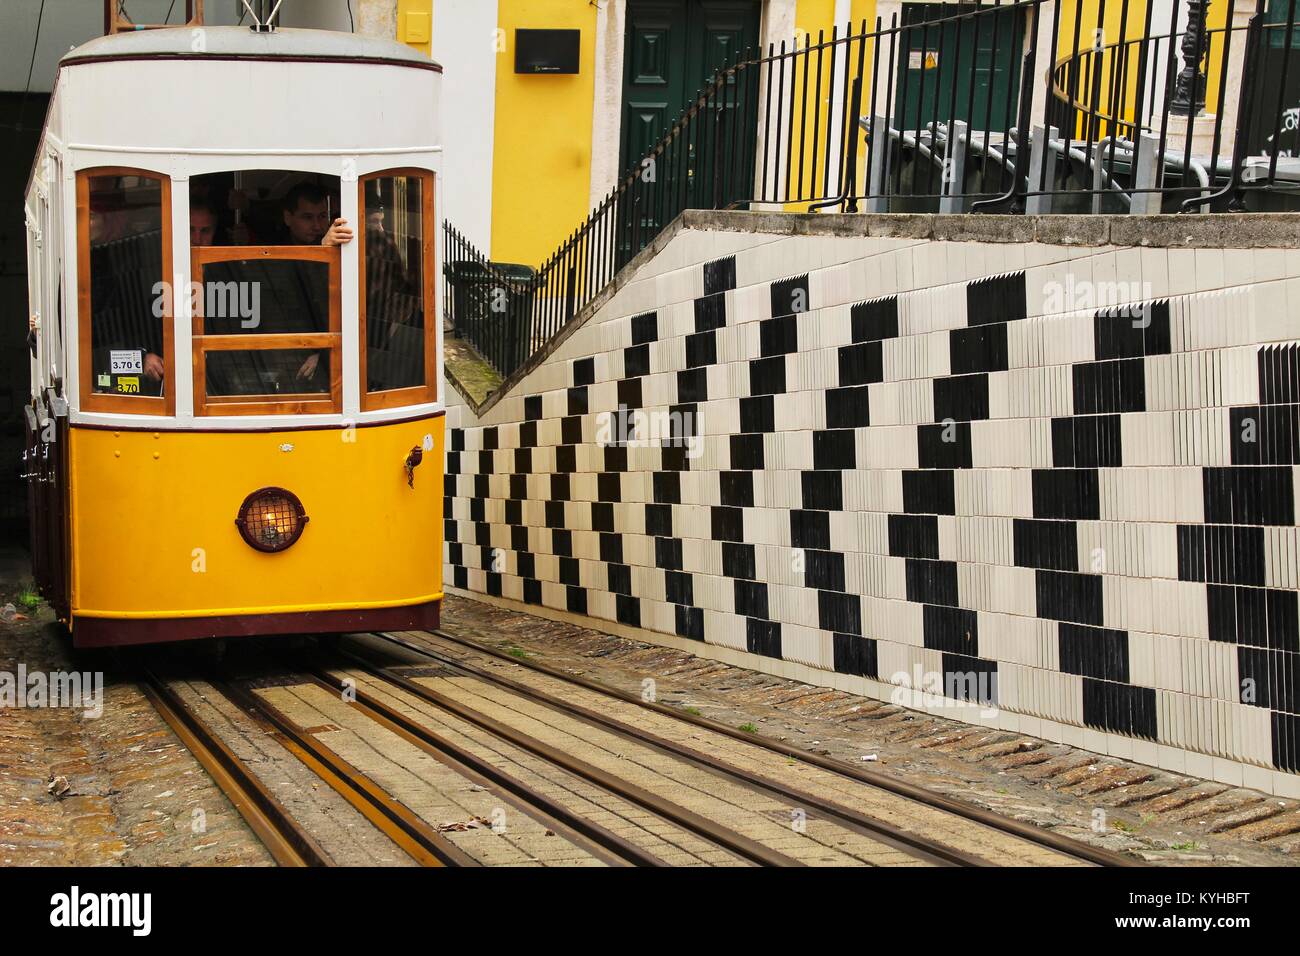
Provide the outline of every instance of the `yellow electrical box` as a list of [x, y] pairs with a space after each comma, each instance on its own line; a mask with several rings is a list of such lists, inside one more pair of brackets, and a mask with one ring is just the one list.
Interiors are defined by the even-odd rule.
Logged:
[[430, 53], [432, 20], [432, 0], [399, 0], [398, 9], [398, 40], [427, 54]]

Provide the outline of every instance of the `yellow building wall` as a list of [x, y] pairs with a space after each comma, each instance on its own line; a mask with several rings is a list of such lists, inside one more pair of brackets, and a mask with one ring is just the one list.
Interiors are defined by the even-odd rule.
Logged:
[[[597, 6], [571, 0], [500, 0], [494, 138], [492, 165], [492, 259], [539, 266], [591, 211], [588, 207], [591, 172]], [[517, 28], [580, 29], [580, 72], [575, 75], [519, 75], [514, 72], [514, 33]]]

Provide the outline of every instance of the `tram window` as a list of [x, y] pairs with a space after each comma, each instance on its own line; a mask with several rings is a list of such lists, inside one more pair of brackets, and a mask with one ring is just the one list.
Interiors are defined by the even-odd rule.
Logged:
[[435, 342], [427, 320], [434, 310], [432, 263], [433, 241], [433, 174], [416, 170], [398, 170], [365, 177], [361, 185], [361, 202], [364, 213], [362, 248], [363, 273], [361, 307], [366, 346], [364, 365], [366, 388], [366, 408], [387, 407], [434, 400], [435, 384], [431, 369]]
[[191, 207], [190, 218], [192, 247], [215, 245], [318, 245], [339, 213], [339, 177], [288, 170], [239, 170], [197, 175], [190, 180]]
[[[169, 207], [169, 182], [163, 178], [132, 170], [89, 170], [78, 175], [79, 202], [87, 212], [79, 237], [82, 261], [81, 290], [82, 356], [87, 409], [146, 411], [146, 407], [133, 408], [131, 403], [165, 395], [169, 369], [171, 300], [165, 281], [164, 261], [170, 256], [164, 210]], [[115, 400], [107, 404], [94, 398], [103, 395], [126, 397], [125, 405]]]
[[206, 392], [209, 399], [240, 396], [274, 397], [280, 399], [287, 395], [323, 395], [329, 393], [331, 380], [330, 352], [326, 350], [286, 349], [259, 349], [255, 350], [210, 351], [206, 353]]

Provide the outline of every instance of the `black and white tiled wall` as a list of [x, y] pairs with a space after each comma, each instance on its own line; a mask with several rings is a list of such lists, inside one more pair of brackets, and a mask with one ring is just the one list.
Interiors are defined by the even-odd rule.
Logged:
[[1296, 469], [1300, 455], [1300, 253], [1287, 250], [1124, 249], [855, 237], [835, 238], [685, 230], [515, 389], [478, 418], [449, 388], [445, 580], [454, 587], [604, 620], [752, 655], [749, 664], [887, 699], [902, 685], [938, 691], [920, 706], [1193, 774], [1300, 797], [1300, 548], [1297, 543]]

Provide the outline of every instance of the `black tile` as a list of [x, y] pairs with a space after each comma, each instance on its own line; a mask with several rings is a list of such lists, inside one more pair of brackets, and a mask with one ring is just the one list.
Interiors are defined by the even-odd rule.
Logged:
[[947, 470], [933, 470], [931, 471], [902, 471], [904, 510], [910, 514], [955, 514], [954, 472]]
[[881, 342], [866, 342], [859, 344], [839, 347], [838, 352], [838, 385], [843, 386], [863, 385], [883, 382], [883, 357]]
[[781, 658], [781, 628], [779, 623], [775, 622], [750, 618], [747, 622], [746, 644], [748, 652], [775, 658]]
[[1095, 358], [1101, 360], [1140, 357], [1146, 355], [1170, 354], [1170, 313], [1168, 299], [1154, 302], [1122, 306], [1099, 310], [1094, 316], [1094, 334]]
[[841, 673], [874, 678], [878, 678], [877, 643], [874, 639], [865, 638], [852, 634], [835, 633], [833, 637], [833, 653], [834, 669], [837, 673]]
[[723, 507], [711, 507], [711, 536], [713, 541], [743, 541], [743, 510], [739, 508]]
[[852, 470], [856, 468], [856, 433], [852, 428], [822, 431], [813, 431], [814, 470]]
[[627, 447], [610, 445], [603, 448], [604, 471], [626, 471], [628, 466]]
[[607, 569], [608, 583], [609, 590], [615, 594], [628, 595], [632, 594], [631, 571], [630, 566], [619, 564], [610, 564]]
[[621, 475], [617, 472], [604, 472], [597, 475], [598, 485], [598, 500], [608, 502], [621, 502]]
[[889, 555], [896, 557], [923, 558], [937, 559], [939, 555], [938, 530], [937, 518], [931, 515], [907, 515], [889, 514], [888, 519], [888, 539]]
[[677, 372], [677, 397], [680, 402], [702, 402], [708, 400], [707, 377], [707, 368], [702, 367], [694, 369], [685, 370]]
[[1052, 419], [1053, 466], [1060, 468], [1122, 467], [1121, 431], [1120, 416], [1113, 415], [1090, 415]]
[[562, 445], [556, 447], [556, 468], [557, 472], [566, 473], [572, 473], [576, 472], [576, 447], [573, 445]]
[[553, 529], [551, 537], [552, 543], [552, 553], [558, 556], [568, 557], [572, 557], [572, 531], [565, 529]]
[[860, 635], [862, 631], [860, 599], [858, 595], [823, 590], [818, 592], [819, 627], [824, 630]]
[[959, 604], [957, 569], [956, 562], [948, 561], [913, 559], [909, 558], [905, 562], [906, 595], [908, 602], [955, 607]]
[[566, 602], [567, 610], [572, 613], [581, 614], [586, 615], [588, 607], [586, 589], [579, 587], [568, 587], [566, 594]]
[[482, 445], [483, 449], [488, 450], [497, 450], [499, 446], [499, 434], [497, 425], [483, 428], [482, 436], [483, 440]]
[[521, 472], [526, 473], [532, 470], [532, 448], [516, 448], [514, 456], [514, 469], [517, 473]]
[[642, 378], [620, 379], [617, 385], [617, 401], [619, 405], [634, 409], [642, 408]]
[[955, 422], [918, 426], [918, 463], [921, 468], [951, 469], [972, 467], [971, 431], [969, 422]]
[[941, 658], [944, 677], [944, 695], [950, 698], [990, 705], [998, 704], [998, 662], [956, 653], [944, 653]]
[[1058, 643], [1060, 670], [1065, 673], [1124, 683], [1129, 681], [1129, 666], [1128, 635], [1126, 631], [1064, 623], [1059, 624]]
[[567, 474], [552, 474], [550, 477], [550, 499], [561, 501], [568, 500], [571, 496], [571, 491], [570, 476]]
[[537, 420], [542, 418], [542, 395], [535, 395], [533, 396], [526, 396], [524, 404], [525, 419], [530, 420]]
[[735, 614], [744, 616], [764, 618], [769, 617], [768, 606], [768, 594], [767, 585], [761, 582], [737, 579], [733, 581]]
[[736, 288], [736, 263], [734, 255], [705, 263], [703, 269], [703, 286], [706, 296]]
[[1075, 364], [1072, 369], [1073, 385], [1073, 409], [1076, 415], [1146, 411], [1144, 358], [1136, 358]]
[[576, 360], [572, 364], [572, 378], [574, 386], [584, 386], [594, 384], [594, 356]]
[[631, 336], [633, 345], [639, 345], [654, 341], [658, 339], [657, 322], [657, 314], [652, 312], [636, 316], [631, 319]]
[[756, 555], [754, 546], [741, 543], [729, 542], [724, 542], [722, 546], [723, 568], [723, 574], [733, 578], [756, 579]]
[[983, 420], [989, 418], [989, 387], [987, 374], [969, 375], [933, 378], [932, 383], [935, 421], [939, 422]]
[[720, 473], [720, 500], [723, 505], [738, 507], [754, 507], [753, 471], [729, 471]]
[[561, 557], [559, 561], [559, 577], [560, 583], [567, 585], [576, 586], [580, 586], [580, 563], [577, 559], [570, 557]]
[[734, 434], [729, 437], [730, 453], [729, 457], [731, 468], [736, 469], [759, 470], [764, 469], [764, 440], [762, 434]]
[[725, 295], [720, 292], [694, 300], [695, 332], [704, 332], [726, 326], [726, 304]]
[[858, 386], [830, 389], [826, 391], [826, 421], [829, 429], [865, 427], [870, 426], [869, 403], [869, 386]]
[[1104, 624], [1103, 617], [1103, 584], [1101, 575], [1042, 570], [1036, 570], [1036, 615], [1041, 618], [1100, 626]]
[[798, 351], [797, 321], [795, 315], [787, 315], [759, 322], [760, 344], [760, 354], [764, 357], [769, 357], [788, 354]]
[[989, 277], [967, 283], [967, 324], [971, 326], [1025, 319], [1027, 312], [1026, 287], [1024, 271], [1011, 274]]
[[666, 571], [665, 576], [665, 594], [667, 602], [680, 605], [693, 603], [693, 582], [690, 574], [673, 571]]
[[855, 304], [851, 310], [851, 324], [852, 342], [858, 343], [899, 337], [897, 295]]
[[1267, 405], [1230, 408], [1229, 438], [1231, 443], [1232, 464], [1237, 465], [1271, 465], [1300, 464], [1300, 405]]
[[508, 525], [520, 525], [522, 522], [522, 502], [519, 500], [507, 499], [504, 503], [504, 511], [505, 523]]
[[771, 314], [774, 317], [795, 314], [809, 311], [810, 305], [808, 286], [808, 274], [771, 282], [770, 288]]
[[1014, 564], [1019, 567], [1069, 571], [1078, 571], [1077, 525], [1071, 521], [1013, 519]]
[[1203, 469], [1204, 519], [1207, 524], [1295, 525], [1294, 493], [1291, 466], [1239, 466], [1235, 467], [1207, 467]]
[[450, 451], [465, 451], [465, 433], [464, 429], [458, 428], [452, 428], [450, 431]]
[[527, 474], [519, 474], [509, 476], [509, 498], [522, 500], [528, 498], [527, 485]]
[[798, 548], [828, 550], [831, 548], [829, 523], [829, 512], [793, 509], [790, 513], [791, 533], [791, 545]]
[[801, 473], [802, 495], [802, 504], [805, 509], [843, 511], [842, 471], [806, 471]]
[[574, 445], [583, 443], [582, 424], [581, 417], [575, 415], [563, 418], [561, 422], [561, 439], [563, 444]]
[[645, 512], [645, 534], [652, 536], [669, 536], [673, 535], [672, 524], [672, 510], [670, 504], [647, 504]]
[[535, 578], [535, 555], [525, 552], [517, 554], [516, 563], [517, 574], [521, 577], [528, 578]]
[[611, 532], [615, 531], [613, 505], [609, 503], [593, 502], [591, 506], [591, 518], [592, 530], [604, 532]]
[[587, 414], [589, 406], [588, 390], [586, 386], [568, 388], [567, 393], [567, 407], [570, 416]]
[[1156, 692], [1153, 688], [1138, 687], [1085, 677], [1083, 681], [1083, 718], [1085, 725], [1101, 729], [1154, 740], [1157, 735]]
[[640, 600], [634, 597], [622, 595], [616, 595], [616, 617], [619, 622], [632, 627], [641, 627]]
[[804, 586], [819, 590], [846, 591], [845, 559], [842, 553], [809, 549], [804, 551]]
[[649, 345], [645, 344], [624, 349], [624, 376], [628, 378], [639, 377], [649, 374], [650, 368], [650, 360]]
[[700, 641], [705, 641], [703, 609], [678, 605], [675, 609], [675, 633], [680, 636]]
[[740, 402], [740, 431], [751, 433], [768, 433], [775, 432], [774, 404], [774, 397], [770, 395], [742, 398]]
[[1265, 549], [1263, 527], [1253, 526], [1196, 525], [1191, 526], [1179, 525], [1177, 531], [1179, 580], [1201, 582], [1263, 586], [1265, 582]]
[[661, 471], [653, 473], [653, 493], [655, 502], [661, 504], [681, 504], [681, 491], [680, 472], [665, 472]]
[[1300, 716], [1273, 712], [1270, 716], [1273, 765], [1279, 769], [1300, 773]]
[[952, 606], [925, 605], [923, 609], [923, 634], [924, 646], [928, 649], [960, 654], [974, 657], [978, 655], [978, 616], [975, 611]]
[[784, 355], [770, 358], [751, 360], [749, 364], [750, 391], [751, 395], [784, 394], [786, 390], [786, 367]]
[[949, 330], [950, 371], [955, 375], [980, 372], [1006, 371], [1008, 367], [1007, 327], [1004, 323]]
[[1090, 469], [1035, 469], [1032, 474], [1033, 513], [1036, 518], [1075, 520], [1097, 520], [1100, 516], [1100, 497], [1098, 471]]
[[717, 358], [715, 332], [709, 331], [686, 336], [686, 364], [688, 368], [696, 368], [716, 364]]
[[622, 534], [605, 532], [599, 536], [599, 553], [601, 561], [621, 564], [624, 560]]

